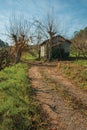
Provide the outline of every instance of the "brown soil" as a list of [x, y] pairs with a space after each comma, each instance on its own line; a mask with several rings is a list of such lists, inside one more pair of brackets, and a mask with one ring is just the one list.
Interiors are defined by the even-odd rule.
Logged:
[[75, 86], [69, 81], [63, 77], [63, 74], [59, 73], [55, 63], [51, 62], [53, 63], [37, 63], [31, 64], [31, 68], [29, 70], [29, 77], [31, 80], [32, 87], [33, 87], [36, 93], [36, 95], [35, 97], [39, 103], [40, 103], [45, 114], [49, 115], [48, 116], [48, 117], [45, 119], [49, 121], [50, 126], [49, 130], [87, 130], [87, 93], [84, 92], [77, 87]]

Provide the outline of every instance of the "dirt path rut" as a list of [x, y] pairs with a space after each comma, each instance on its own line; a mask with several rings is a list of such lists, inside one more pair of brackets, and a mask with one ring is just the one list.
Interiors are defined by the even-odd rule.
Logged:
[[79, 89], [74, 86], [68, 81], [63, 78], [54, 68], [54, 66], [46, 65], [41, 65], [35, 64], [37, 65], [31, 65], [31, 67], [29, 70], [29, 78], [30, 76], [32, 86], [36, 92], [36, 97], [35, 97], [41, 105], [44, 111], [48, 116], [46, 120], [48, 120], [50, 125], [50, 130], [54, 129], [57, 130], [87, 130], [87, 95]]

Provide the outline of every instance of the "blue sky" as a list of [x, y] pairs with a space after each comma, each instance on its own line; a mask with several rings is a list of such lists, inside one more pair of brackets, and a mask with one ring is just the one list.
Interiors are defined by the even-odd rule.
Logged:
[[56, 23], [57, 21], [59, 27], [58, 27], [61, 34], [68, 38], [72, 37], [75, 31], [80, 31], [78, 30], [82, 29], [87, 26], [87, 0], [0, 0], [0, 39], [5, 40], [3, 41], [8, 41], [8, 37], [7, 39], [6, 35], [2, 35], [6, 33], [6, 25], [7, 27], [9, 23], [9, 19], [12, 14], [13, 13], [17, 14], [21, 14], [27, 18], [33, 19], [32, 18], [43, 20], [44, 20], [48, 12], [49, 13], [53, 8], [54, 12], [54, 18], [56, 19]]

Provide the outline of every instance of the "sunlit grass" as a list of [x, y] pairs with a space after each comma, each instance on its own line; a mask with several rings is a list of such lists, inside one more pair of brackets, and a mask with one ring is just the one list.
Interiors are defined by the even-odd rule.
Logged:
[[34, 55], [33, 55], [27, 52], [23, 53], [23, 54], [21, 58], [22, 60], [29, 61], [34, 61], [38, 56], [36, 52]]
[[[40, 127], [40, 120], [41, 122], [40, 115], [40, 111], [38, 107], [38, 104], [32, 99], [33, 91], [30, 84], [27, 73], [28, 69], [27, 65], [19, 63], [17, 65], [6, 68], [0, 72], [0, 130], [28, 130], [32, 128], [32, 129], [36, 128], [39, 129]], [[35, 123], [34, 125], [32, 124], [33, 122]]]

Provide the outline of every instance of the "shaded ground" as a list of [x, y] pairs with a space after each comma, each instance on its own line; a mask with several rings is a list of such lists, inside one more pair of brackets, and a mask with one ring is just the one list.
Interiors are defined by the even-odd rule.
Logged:
[[36, 96], [35, 97], [41, 105], [44, 111], [48, 116], [46, 119], [49, 123], [50, 125], [50, 130], [87, 130], [87, 93], [84, 92], [75, 86], [69, 81], [63, 77], [61, 73], [57, 71], [55, 63], [33, 63], [35, 64], [31, 64], [31, 68], [29, 70], [29, 78], [30, 76], [32, 86], [36, 92]]

